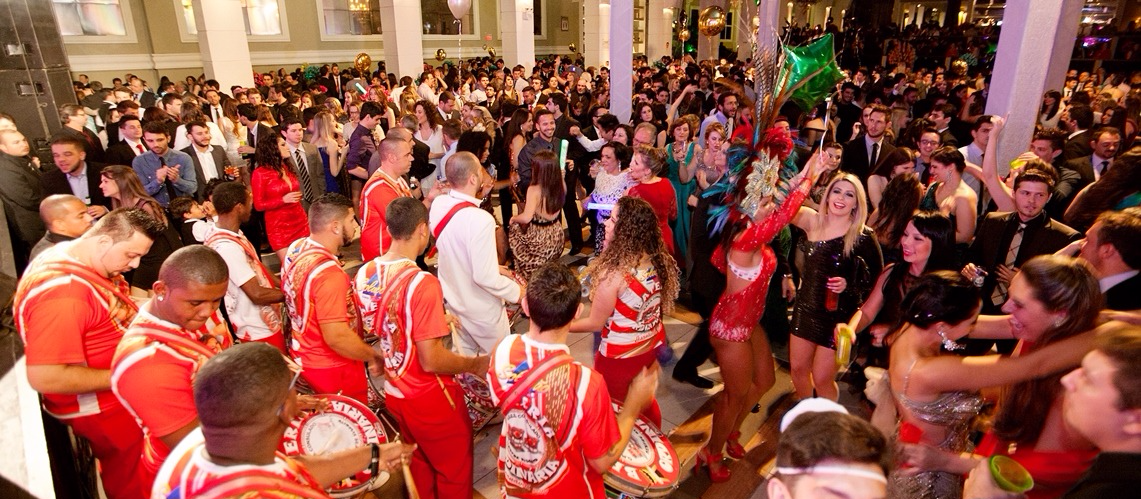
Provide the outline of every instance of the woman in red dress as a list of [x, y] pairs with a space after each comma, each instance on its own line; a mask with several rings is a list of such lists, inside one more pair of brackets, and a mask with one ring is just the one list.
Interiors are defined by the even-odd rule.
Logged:
[[[670, 221], [677, 218], [678, 207], [675, 192], [670, 182], [658, 176], [666, 164], [665, 150], [642, 145], [634, 148], [634, 152], [628, 172], [629, 177], [637, 183], [630, 187], [627, 192], [628, 196], [640, 198], [646, 200], [652, 206], [668, 252], [679, 262], [678, 253], [675, 247]], [[678, 266], [685, 266], [680, 262]]]
[[264, 212], [267, 239], [280, 260], [284, 260], [284, 254], [289, 245], [294, 241], [309, 234], [307, 214], [301, 204], [302, 195], [299, 182], [287, 163], [289, 152], [285, 139], [279, 136], [274, 140], [263, 140], [258, 142], [255, 154], [256, 167], [251, 176], [253, 204], [256, 209]]

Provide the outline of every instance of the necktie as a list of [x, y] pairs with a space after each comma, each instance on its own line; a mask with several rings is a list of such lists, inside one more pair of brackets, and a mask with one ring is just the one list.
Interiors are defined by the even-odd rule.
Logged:
[[869, 169], [874, 169], [877, 163], [879, 148], [879, 143], [873, 143], [871, 150], [871, 155], [869, 159]]
[[219, 123], [220, 121], [220, 116], [221, 114], [218, 107], [214, 105], [213, 110], [213, 119], [215, 123]]
[[[174, 187], [173, 183], [169, 177], [164, 180], [164, 185], [166, 189], [167, 193], [167, 201], [174, 198], [177, 195]], [[167, 166], [165, 160], [164, 156], [158, 156], [161, 167], [165, 168]]]
[[300, 148], [299, 148], [294, 151], [294, 158], [298, 173], [299, 182], [300, 182], [304, 199], [309, 200], [314, 200], [315, 198], [309, 173]]
[[138, 153], [138, 155], [144, 154], [146, 152], [141, 144], [136, 144], [136, 148]]
[[[1017, 258], [1023, 237], [1026, 225], [1019, 222], [1019, 226], [1012, 238], [1006, 257], [1004, 265], [1008, 267], [1013, 267]], [[999, 282], [996, 286], [991, 296], [992, 303], [997, 306], [1002, 305], [1005, 301], [1007, 297], [1007, 286]]]
[[1105, 174], [1105, 172], [1109, 165], [1109, 161], [1102, 161], [1099, 165], [1097, 172], [1099, 177]]

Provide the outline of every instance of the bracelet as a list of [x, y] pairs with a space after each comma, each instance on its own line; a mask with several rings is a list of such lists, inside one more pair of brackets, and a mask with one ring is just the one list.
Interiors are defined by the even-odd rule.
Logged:
[[379, 475], [379, 466], [380, 448], [377, 443], [370, 443], [371, 451], [371, 458], [369, 466], [369, 470], [372, 477], [375, 477]]

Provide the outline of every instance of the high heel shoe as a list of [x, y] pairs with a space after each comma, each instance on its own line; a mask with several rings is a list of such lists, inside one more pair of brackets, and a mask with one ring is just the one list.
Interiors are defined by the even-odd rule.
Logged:
[[697, 467], [705, 466], [712, 482], [717, 483], [722, 483], [728, 481], [731, 476], [731, 472], [729, 468], [722, 463], [722, 453], [711, 453], [706, 446], [696, 455]]
[[725, 451], [731, 457], [735, 459], [741, 459], [745, 457], [746, 451], [742, 444], [738, 441], [741, 435], [741, 431], [734, 431], [728, 435]]

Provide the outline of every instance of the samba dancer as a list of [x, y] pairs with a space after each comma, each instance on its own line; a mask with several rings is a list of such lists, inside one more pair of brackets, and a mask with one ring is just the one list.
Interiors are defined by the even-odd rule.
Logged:
[[437, 277], [419, 269], [414, 260], [427, 248], [430, 237], [427, 226], [428, 211], [420, 201], [407, 197], [400, 197], [392, 201], [385, 210], [386, 228], [391, 237], [389, 250], [360, 269], [356, 277], [358, 298], [376, 303], [371, 322], [372, 332], [379, 337], [378, 346], [383, 356], [386, 406], [395, 418], [405, 441], [419, 445], [410, 464], [413, 479], [422, 498], [471, 497], [473, 490], [473, 442], [472, 425], [462, 390], [452, 375], [468, 372], [481, 378], [486, 374], [489, 360], [488, 356], [466, 357], [455, 355], [442, 341], [450, 335], [448, 323], [453, 317], [445, 315], [442, 291]]
[[430, 210], [429, 224], [439, 252], [438, 275], [448, 309], [460, 318], [458, 350], [465, 354], [478, 354], [490, 352], [498, 341], [510, 330], [504, 302], [517, 303], [521, 300], [523, 291], [521, 285], [510, 277], [510, 272], [498, 265], [496, 251], [495, 220], [491, 214], [478, 208], [484, 195], [490, 191], [492, 184], [485, 181], [482, 167], [473, 153], [459, 152], [450, 157], [445, 167], [446, 176], [451, 192], [436, 198]]
[[326, 194], [311, 205], [309, 213], [310, 236], [296, 241], [289, 246], [282, 264], [282, 287], [292, 326], [293, 336], [290, 351], [303, 369], [302, 375], [316, 393], [339, 393], [367, 404], [368, 386], [363, 363], [380, 359], [375, 352], [361, 337], [361, 324], [356, 296], [352, 289], [350, 276], [343, 270], [333, 252], [350, 243], [359, 235], [359, 226], [354, 215], [351, 200], [339, 194]]
[[188, 434], [198, 426], [198, 416], [193, 403], [192, 380], [204, 362], [232, 344], [231, 333], [216, 310], [226, 292], [228, 275], [225, 261], [213, 250], [201, 244], [178, 249], [165, 260], [154, 285], [155, 297], [143, 304], [119, 344], [112, 362], [111, 388], [122, 403], [136, 418], [144, 433], [143, 464], [149, 486], [171, 450]]
[[105, 492], [110, 499], [135, 499], [148, 495], [142, 468], [143, 436], [138, 424], [111, 391], [111, 364], [115, 349], [139, 309], [129, 297], [129, 286], [120, 274], [138, 267], [140, 260], [163, 229], [150, 215], [140, 209], [126, 208], [112, 211], [99, 220], [89, 231], [75, 241], [60, 243], [48, 249], [30, 264], [19, 284], [14, 299], [15, 324], [24, 341], [29, 385], [43, 396], [44, 411], [71, 427], [75, 434], [88, 440], [96, 458], [102, 462], [100, 473]]
[[293, 384], [296, 380], [285, 358], [272, 346], [259, 343], [246, 343], [226, 350], [209, 360], [198, 372], [193, 384], [194, 402], [200, 416], [200, 428], [190, 433], [173, 451], [161, 469], [149, 496], [154, 499], [184, 499], [204, 497], [243, 497], [249, 496], [276, 498], [328, 498], [324, 489], [367, 467], [374, 477], [381, 471], [398, 474], [402, 461], [415, 449], [415, 445], [399, 443], [372, 444], [317, 456], [287, 456], [277, 450], [283, 435], [302, 405]]
[[641, 370], [631, 381], [618, 416], [612, 410], [610, 394], [600, 374], [572, 359], [566, 344], [571, 322], [581, 310], [581, 285], [576, 275], [565, 266], [552, 261], [533, 272], [522, 307], [532, 320], [526, 334], [509, 336], [496, 347], [487, 376], [493, 399], [505, 415], [499, 440], [498, 475], [501, 494], [505, 497], [527, 498], [540, 497], [605, 497], [602, 477], [618, 459], [627, 445], [638, 415], [650, 404], [657, 387], [659, 370], [656, 366]]

